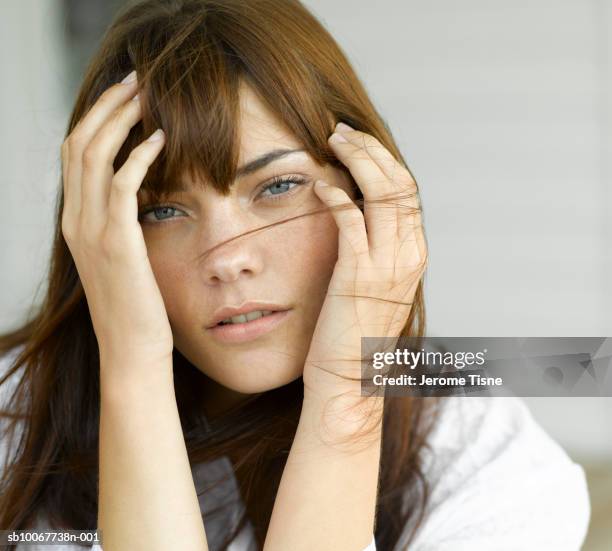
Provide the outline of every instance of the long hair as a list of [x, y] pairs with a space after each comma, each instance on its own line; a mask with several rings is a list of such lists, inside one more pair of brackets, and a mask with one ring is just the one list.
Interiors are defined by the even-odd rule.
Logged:
[[[353, 178], [326, 143], [337, 120], [376, 137], [406, 169], [407, 164], [344, 54], [325, 28], [298, 0], [148, 0], [128, 4], [111, 23], [87, 69], [69, 121], [66, 137], [105, 90], [135, 68], [138, 74], [143, 117], [133, 128], [115, 159], [115, 171], [125, 162], [130, 151], [158, 127], [166, 132], [166, 146], [149, 169], [140, 191], [160, 199], [170, 192], [185, 172], [226, 195], [237, 171], [237, 124], [240, 83], [247, 83], [290, 130], [319, 164], [329, 163]], [[0, 480], [0, 526], [4, 529], [30, 529], [38, 513], [44, 511], [53, 527], [95, 529], [97, 521], [99, 418], [99, 351], [84, 291], [60, 226], [64, 200], [61, 182], [57, 196], [54, 234], [46, 294], [43, 301], [22, 326], [0, 337], [0, 354], [20, 345], [21, 349], [0, 384], [5, 384], [12, 375], [18, 380], [3, 416], [7, 420], [4, 438], [14, 439], [14, 453]], [[246, 510], [238, 526], [223, 543], [224, 550], [249, 517], [259, 545], [263, 544], [275, 497], [299, 419], [303, 394], [302, 377], [285, 386], [254, 396], [215, 419], [205, 420], [197, 397], [207, 377], [175, 349], [173, 368], [179, 412], [191, 466], [227, 455], [232, 462]], [[420, 457], [436, 415], [435, 399], [405, 396], [384, 400], [383, 433], [375, 532], [378, 550], [392, 550], [407, 527], [414, 533], [423, 517], [428, 492]], [[402, 336], [422, 337], [425, 330], [425, 312], [421, 279]], [[364, 198], [356, 184], [357, 202], [362, 207]]]

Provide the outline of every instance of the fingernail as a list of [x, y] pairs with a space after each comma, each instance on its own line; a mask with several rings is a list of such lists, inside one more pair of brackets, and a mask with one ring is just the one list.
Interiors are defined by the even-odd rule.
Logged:
[[329, 139], [330, 141], [338, 143], [342, 143], [347, 142], [347, 139], [345, 137], [338, 133], [333, 133]]
[[328, 187], [329, 185], [329, 184], [322, 180], [319, 180], [315, 182], [315, 186], [319, 188], [322, 187]]
[[157, 141], [161, 140], [164, 136], [164, 133], [162, 129], [158, 129], [146, 140], [149, 142]]
[[136, 101], [139, 100], [139, 94], [136, 94], [132, 99], [132, 101]]
[[137, 77], [136, 71], [134, 70], [128, 74], [121, 82], [123, 84], [127, 84], [135, 81]]
[[354, 129], [347, 124], [342, 122], [338, 122], [336, 126], [336, 131], [341, 131], [339, 132], [346, 131], [354, 131]]

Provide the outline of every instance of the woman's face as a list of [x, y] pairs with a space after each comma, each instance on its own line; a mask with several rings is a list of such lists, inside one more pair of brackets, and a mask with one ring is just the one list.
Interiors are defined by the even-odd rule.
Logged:
[[[195, 258], [219, 243], [259, 227], [290, 218], [323, 206], [313, 190], [313, 183], [320, 178], [343, 189], [354, 199], [350, 180], [344, 172], [334, 167], [318, 165], [304, 150], [286, 155], [237, 178], [232, 185], [230, 194], [224, 197], [211, 188], [202, 189], [185, 180], [186, 191], [174, 194], [160, 208], [141, 214], [141, 223], [151, 263], [164, 300], [173, 332], [175, 348], [210, 379], [205, 399], [222, 408], [251, 394], [259, 393], [288, 384], [301, 376], [305, 359], [337, 257], [338, 229], [329, 211], [299, 218], [237, 239], [220, 247], [202, 259]], [[243, 86], [241, 94], [240, 148], [239, 167], [272, 151], [300, 149], [302, 144], [266, 109], [249, 87]], [[268, 332], [241, 342], [223, 342], [209, 329], [215, 312], [224, 306], [238, 307], [249, 301], [265, 301], [289, 309], [282, 320]], [[275, 177], [302, 182], [273, 183]]]

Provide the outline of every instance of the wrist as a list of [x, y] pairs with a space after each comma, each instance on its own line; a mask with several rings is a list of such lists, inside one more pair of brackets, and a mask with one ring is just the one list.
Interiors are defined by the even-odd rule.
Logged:
[[382, 434], [384, 397], [377, 397], [361, 396], [360, 392], [353, 389], [339, 389], [334, 392], [330, 389], [320, 390], [305, 389], [300, 422], [308, 430], [318, 432], [323, 439], [330, 443], [352, 442], [361, 445], [379, 445]]
[[100, 354], [100, 391], [102, 396], [115, 397], [119, 399], [127, 395], [142, 394], [154, 394], [165, 388], [173, 388], [173, 364], [172, 357], [160, 358], [161, 357], [152, 358], [141, 356], [134, 356], [124, 355], [120, 357], [106, 353], [101, 349]]
[[100, 363], [111, 366], [115, 364], [121, 364], [128, 365], [131, 363], [138, 365], [150, 364], [154, 365], [158, 364], [162, 365], [168, 362], [172, 363], [174, 349], [173, 344], [165, 341], [156, 343], [150, 342], [145, 344], [132, 337], [128, 334], [126, 339], [113, 338], [111, 339], [97, 339], [100, 359]]

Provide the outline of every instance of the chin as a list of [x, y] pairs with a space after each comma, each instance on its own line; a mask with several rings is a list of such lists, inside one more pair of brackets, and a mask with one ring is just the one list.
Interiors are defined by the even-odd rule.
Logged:
[[258, 374], [250, 373], [249, 376], [234, 378], [228, 381], [218, 381], [229, 389], [244, 394], [257, 394], [276, 389], [286, 385], [301, 377], [302, 373], [301, 371], [297, 373], [288, 370], [285, 374], [277, 372], [273, 373]]

